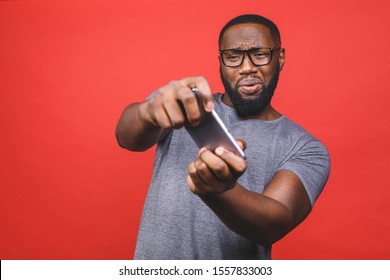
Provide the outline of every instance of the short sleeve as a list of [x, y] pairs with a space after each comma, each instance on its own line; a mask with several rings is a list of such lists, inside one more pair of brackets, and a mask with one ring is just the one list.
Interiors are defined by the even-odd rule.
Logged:
[[303, 184], [312, 205], [313, 206], [323, 189], [328, 179], [330, 171], [330, 156], [325, 146], [318, 140], [312, 139], [300, 147], [296, 147], [295, 151], [290, 154], [288, 158], [280, 166], [277, 170], [287, 170], [292, 172], [297, 175]]

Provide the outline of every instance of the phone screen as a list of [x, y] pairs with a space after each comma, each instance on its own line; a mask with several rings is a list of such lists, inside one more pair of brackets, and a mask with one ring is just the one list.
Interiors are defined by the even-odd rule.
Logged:
[[234, 152], [240, 156], [245, 159], [246, 158], [245, 154], [228, 130], [218, 115], [214, 110], [210, 113], [205, 111], [202, 103], [198, 94], [195, 93], [202, 116], [199, 125], [194, 127], [187, 125], [185, 127], [191, 137], [199, 148], [205, 147], [212, 151], [219, 147], [223, 147], [229, 150]]

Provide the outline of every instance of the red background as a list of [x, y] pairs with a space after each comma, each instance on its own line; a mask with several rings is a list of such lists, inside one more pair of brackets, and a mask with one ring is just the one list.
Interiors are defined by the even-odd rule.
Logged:
[[390, 196], [389, 100], [389, 4], [388, 0], [358, 1], [354, 0], [242, 1], [171, 0], [113, 1], [73, 1], [0, 1], [0, 259], [132, 259], [140, 216], [151, 174], [154, 152], [132, 153], [119, 148], [114, 137], [115, 126], [121, 112], [128, 103], [142, 100], [155, 89], [171, 80], [196, 75], [205, 75], [214, 91], [222, 91], [218, 69], [217, 36], [222, 26], [231, 18], [242, 13], [260, 13], [274, 20], [280, 27], [287, 58], [274, 101], [276, 108], [323, 140], [331, 153], [332, 171], [327, 186], [308, 219], [299, 227], [274, 246], [274, 259], [390, 259]]

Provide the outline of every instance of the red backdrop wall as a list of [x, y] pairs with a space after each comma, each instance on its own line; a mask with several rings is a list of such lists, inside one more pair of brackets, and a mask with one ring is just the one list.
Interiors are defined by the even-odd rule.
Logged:
[[205, 75], [214, 91], [222, 91], [218, 69], [217, 37], [220, 29], [230, 18], [243, 13], [260, 13], [274, 20], [280, 27], [287, 58], [274, 101], [276, 108], [323, 140], [329, 149], [332, 161], [331, 177], [311, 215], [303, 224], [274, 246], [274, 259], [390, 259], [390, 253], [390, 186], [388, 177], [390, 172], [389, 89], [388, 83], [390, 8], [389, 1], [326, 0], [268, 1], [145, 0], [141, 1], [0, 1], [0, 259], [132, 259], [142, 207], [150, 178], [154, 153], [153, 149], [144, 153], [131, 153], [119, 148], [114, 137], [115, 125], [124, 107], [131, 102], [143, 100], [153, 90], [173, 79], [196, 75]]

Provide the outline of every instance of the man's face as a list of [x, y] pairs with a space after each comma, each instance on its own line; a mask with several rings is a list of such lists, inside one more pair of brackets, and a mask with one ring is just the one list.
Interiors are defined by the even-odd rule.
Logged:
[[[260, 113], [269, 106], [274, 92], [278, 82], [279, 73], [284, 64], [284, 51], [277, 49], [273, 51], [272, 61], [268, 65], [260, 66], [255, 66], [250, 60], [246, 53], [243, 62], [240, 66], [234, 67], [228, 67], [223, 64], [221, 56], [220, 59], [220, 75], [228, 97], [226, 101], [229, 105], [233, 105], [239, 115], [244, 116], [253, 116]], [[221, 50], [234, 49], [248, 50], [252, 48], [261, 46], [266, 47], [278, 47], [279, 42], [274, 42], [269, 29], [261, 24], [250, 23], [235, 25], [226, 30], [223, 36], [220, 47]]]

